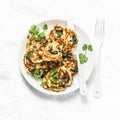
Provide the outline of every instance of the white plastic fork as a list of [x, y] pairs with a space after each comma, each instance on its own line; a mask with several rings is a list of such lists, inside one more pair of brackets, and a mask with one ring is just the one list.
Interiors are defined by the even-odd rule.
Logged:
[[96, 46], [95, 57], [95, 76], [93, 90], [94, 90], [93, 94], [94, 92], [94, 97], [99, 98], [101, 95], [101, 87], [100, 72], [100, 60], [101, 50], [103, 43], [105, 31], [105, 21], [101, 19], [102, 20], [96, 20], [95, 30], [94, 37], [94, 41]]

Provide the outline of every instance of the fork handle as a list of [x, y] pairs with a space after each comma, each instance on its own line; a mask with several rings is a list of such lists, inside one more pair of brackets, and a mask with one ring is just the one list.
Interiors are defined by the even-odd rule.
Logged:
[[95, 73], [94, 86], [94, 90], [93, 88], [94, 92], [92, 93], [94, 93], [94, 97], [99, 98], [101, 95], [101, 86], [100, 73], [100, 60], [101, 48], [97, 48], [96, 50], [95, 61]]

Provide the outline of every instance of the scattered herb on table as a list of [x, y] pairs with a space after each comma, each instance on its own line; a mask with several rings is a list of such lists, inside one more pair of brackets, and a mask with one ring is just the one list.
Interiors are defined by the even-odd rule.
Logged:
[[92, 52], [93, 50], [93, 49], [92, 45], [84, 44], [82, 47], [82, 51], [83, 49], [84, 53], [80, 53], [79, 55], [80, 63], [83, 64], [87, 62], [88, 61], [87, 52], [88, 51]]
[[88, 49], [89, 51], [93, 51], [93, 49], [92, 45], [88, 45]]

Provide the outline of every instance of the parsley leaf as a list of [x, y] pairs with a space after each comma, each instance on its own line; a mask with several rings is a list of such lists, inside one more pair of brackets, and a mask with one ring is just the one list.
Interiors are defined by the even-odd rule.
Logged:
[[92, 45], [88, 45], [88, 49], [89, 51], [93, 51], [93, 49]]
[[39, 36], [37, 35], [34, 36], [36, 42], [39, 42], [40, 40]]
[[47, 30], [48, 29], [48, 25], [45, 23], [44, 22], [43, 29], [43, 30]]
[[43, 32], [39, 33], [39, 34], [34, 36], [35, 40], [38, 42], [43, 38], [45, 37], [45, 33]]
[[57, 73], [56, 69], [51, 69], [50, 71], [52, 75], [56, 74]]
[[33, 72], [33, 77], [37, 79], [42, 77], [42, 76], [44, 72], [43, 71], [39, 69], [35, 69], [34, 74]]
[[[30, 29], [29, 28], [29, 33], [33, 34], [34, 36], [35, 41], [38, 42], [43, 38], [45, 37], [45, 33], [43, 32], [39, 32], [39, 28], [35, 25], [32, 25]], [[46, 29], [47, 28], [45, 24], [44, 29]]]
[[45, 37], [45, 33], [44, 32], [40, 32], [42, 33], [38, 33], [40, 34], [38, 35], [40, 39], [40, 40]]
[[81, 58], [82, 60], [83, 55], [81, 52], [79, 55], [80, 60]]
[[41, 83], [41, 85], [43, 88], [46, 83], [46, 79], [44, 77]]
[[84, 53], [80, 53], [79, 55], [80, 63], [82, 64], [87, 63], [88, 59], [87, 55], [85, 54], [87, 54], [87, 50], [92, 51], [93, 51], [93, 49], [92, 45], [84, 44], [82, 47], [82, 51], [83, 49]]
[[56, 69], [51, 69], [50, 71], [52, 75], [50, 78], [50, 79], [52, 83], [56, 83], [57, 82], [58, 74], [58, 73]]
[[87, 49], [87, 44], [84, 44], [82, 48], [83, 51], [86, 51]]
[[32, 25], [30, 29], [29, 28], [29, 33], [34, 34], [32, 35], [37, 35], [39, 33], [39, 29], [36, 25]]
[[84, 54], [83, 53], [79, 54], [80, 63], [83, 64], [87, 62], [88, 61], [88, 57]]
[[56, 83], [57, 82], [57, 78], [55, 77], [50, 77], [50, 81], [53, 83]]

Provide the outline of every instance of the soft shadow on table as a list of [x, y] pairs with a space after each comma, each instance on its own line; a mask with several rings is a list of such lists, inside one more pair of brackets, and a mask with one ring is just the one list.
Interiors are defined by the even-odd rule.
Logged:
[[84, 103], [85, 104], [89, 103], [88, 102], [88, 98], [83, 96], [79, 95], [79, 91], [77, 90], [66, 95], [56, 96], [52, 95], [48, 95], [36, 90], [37, 89], [35, 89], [29, 84], [27, 82], [22, 74], [20, 73], [22, 77], [22, 79], [25, 84], [33, 94], [42, 99], [50, 100], [55, 101], [62, 102], [74, 99], [79, 96], [80, 100], [80, 102]]

